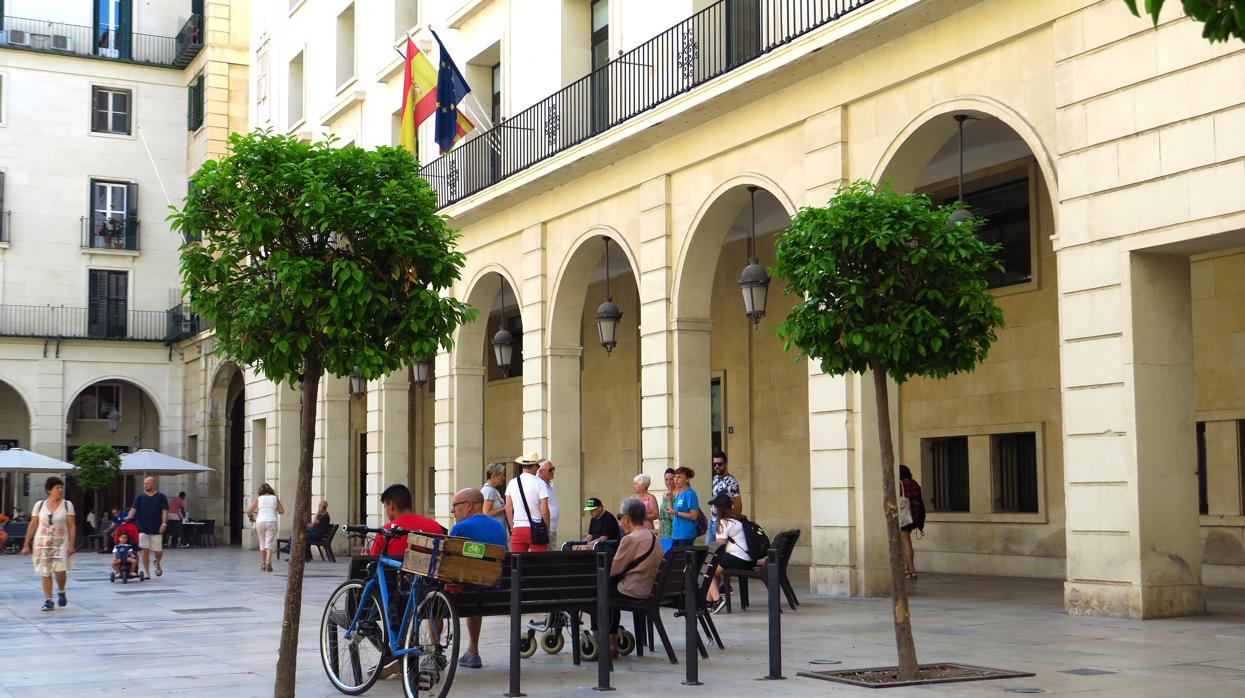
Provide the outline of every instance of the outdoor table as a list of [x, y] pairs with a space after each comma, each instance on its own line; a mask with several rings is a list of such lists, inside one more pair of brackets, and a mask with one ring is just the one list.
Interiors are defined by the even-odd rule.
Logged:
[[205, 523], [200, 522], [181, 521], [183, 537], [191, 547], [203, 547], [204, 543], [202, 539]]

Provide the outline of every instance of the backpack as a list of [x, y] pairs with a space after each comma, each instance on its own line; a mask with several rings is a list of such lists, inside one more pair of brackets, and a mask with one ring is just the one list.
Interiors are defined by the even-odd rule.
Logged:
[[771, 545], [770, 539], [761, 526], [741, 515], [738, 520], [743, 530], [746, 545], [749, 555], [755, 563], [767, 558]]
[[697, 507], [696, 530], [696, 537], [704, 536], [708, 530], [708, 522], [703, 512], [704, 511]]

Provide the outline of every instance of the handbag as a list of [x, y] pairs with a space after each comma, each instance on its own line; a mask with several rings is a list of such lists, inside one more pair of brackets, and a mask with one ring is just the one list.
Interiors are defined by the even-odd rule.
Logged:
[[898, 505], [898, 514], [899, 524], [901, 528], [913, 525], [914, 521], [911, 511], [911, 505], [908, 497], [900, 495], [897, 499]]
[[529, 522], [531, 543], [534, 545], [549, 545], [550, 539], [547, 524], [542, 520], [534, 520], [523, 490], [522, 479], [522, 473], [516, 479], [522, 503]]

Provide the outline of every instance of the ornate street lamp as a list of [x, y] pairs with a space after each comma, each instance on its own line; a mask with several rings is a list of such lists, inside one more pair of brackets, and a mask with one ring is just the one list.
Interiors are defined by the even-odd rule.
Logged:
[[364, 395], [365, 391], [365, 383], [359, 366], [354, 366], [349, 376], [349, 391], [352, 398], [358, 398]]
[[759, 187], [749, 186], [751, 217], [748, 263], [737, 281], [742, 293], [746, 314], [751, 320], [755, 328], [766, 314], [767, 294], [770, 281], [770, 277], [756, 256], [755, 239], [755, 193]]
[[964, 202], [964, 145], [963, 132], [964, 122], [972, 117], [964, 114], [953, 115], [958, 124], [958, 180], [957, 201], [961, 204], [948, 218], [946, 225], [950, 227], [973, 218], [971, 211], [963, 206]]
[[514, 343], [514, 337], [507, 327], [506, 318], [506, 297], [505, 293], [507, 285], [506, 281], [502, 278], [500, 291], [502, 296], [501, 311], [501, 327], [491, 340], [495, 359], [504, 379], [509, 376], [510, 369], [513, 357]]
[[112, 408], [107, 415], [108, 430], [112, 433], [116, 433], [119, 429], [119, 424], [121, 416], [119, 412], [114, 408]]
[[428, 382], [432, 361], [429, 359], [417, 359], [412, 364], [412, 381], [418, 388], [422, 389]]
[[617, 343], [617, 329], [623, 313], [613, 301], [610, 289], [610, 263], [609, 258], [610, 240], [607, 236], [603, 236], [605, 247], [606, 295], [604, 302], [598, 306], [595, 316], [600, 342], [609, 357]]

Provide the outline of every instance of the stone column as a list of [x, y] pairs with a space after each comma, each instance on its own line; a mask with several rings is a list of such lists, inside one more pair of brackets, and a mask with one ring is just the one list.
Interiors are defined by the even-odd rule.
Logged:
[[462, 366], [454, 368], [452, 354], [439, 353], [436, 362], [435, 492], [436, 516], [444, 525], [452, 520], [451, 498], [458, 487], [478, 486], [483, 473], [483, 387], [485, 368], [477, 366]]
[[[663, 176], [645, 182], [640, 188], [641, 226], [638, 278], [640, 306], [641, 420], [641, 461], [643, 471], [653, 479], [653, 491], [660, 491], [664, 470], [675, 464], [678, 392], [676, 384], [675, 337], [671, 324], [671, 292], [673, 273], [670, 249], [670, 204], [669, 177]], [[707, 400], [708, 377], [704, 381]], [[706, 400], [705, 420], [708, 415]], [[707, 339], [705, 347], [707, 360]]]
[[[1154, 618], [1204, 613], [1206, 604], [1201, 579], [1201, 548], [1196, 491], [1190, 264], [1186, 257], [1100, 249], [1096, 250], [1063, 250], [1060, 257], [1060, 305], [1065, 443], [1065, 465], [1068, 549], [1065, 605], [1069, 613], [1138, 618]], [[1084, 265], [1095, 252], [1103, 264], [1078, 274], [1064, 274], [1072, 257]], [[1095, 280], [1081, 277], [1115, 275], [1114, 284]]]
[[[521, 234], [522, 246], [522, 262], [519, 281], [520, 289], [519, 297], [523, 300], [523, 343], [522, 434], [523, 452], [550, 453], [549, 411], [552, 407], [547, 386], [548, 357], [545, 348], [546, 339], [545, 322], [546, 315], [545, 232], [544, 223], [525, 228]], [[563, 492], [563, 478], [556, 478], [555, 485], [559, 494]]]
[[[288, 537], [292, 531], [294, 502], [297, 485], [300, 454], [300, 412], [301, 408], [300, 391], [287, 383], [272, 386], [277, 409], [267, 423], [268, 431], [267, 451], [268, 457], [265, 469], [265, 478], [278, 491], [291, 514], [280, 518], [279, 537]], [[256, 497], [258, 482], [245, 493], [251, 497]], [[315, 399], [314, 395], [306, 399]]]
[[367, 508], [369, 525], [376, 526], [385, 522], [379, 495], [389, 484], [406, 483], [409, 475], [409, 439], [408, 424], [410, 380], [405, 368], [368, 383], [367, 392], [367, 487], [368, 497]]
[[[29, 449], [40, 454], [63, 460], [66, 456], [66, 424], [67, 412], [64, 382], [64, 361], [50, 359], [44, 359], [36, 362], [36, 387], [32, 399], [36, 402], [28, 406], [31, 414]], [[19, 475], [14, 481], [20, 483], [21, 479]], [[29, 510], [24, 502], [23, 507]]]
[[[670, 324], [674, 359], [672, 387], [674, 419], [674, 456], [676, 465], [687, 465], [695, 469], [710, 460], [712, 443], [710, 403], [710, 321], [695, 319], [676, 319]], [[661, 471], [650, 474], [656, 477], [661, 475]], [[711, 483], [712, 472], [706, 480]]]
[[[320, 499], [328, 501], [330, 514], [342, 523], [356, 523], [350, 519], [350, 451], [354, 446], [350, 437], [350, 414], [351, 398], [349, 394], [348, 379], [325, 375], [321, 381], [321, 403], [317, 418], [317, 442], [314, 465], [315, 470], [312, 489], [313, 513]], [[346, 537], [338, 535], [334, 540], [336, 550], [340, 540], [341, 552], [346, 552]]]
[[584, 501], [582, 489], [580, 362], [583, 349], [579, 346], [552, 346], [547, 349], [549, 410], [549, 450], [545, 452], [558, 468], [554, 486], [563, 512], [560, 516], [560, 534], [564, 540], [579, 530], [578, 523], [583, 517], [572, 515], [575, 503]]

